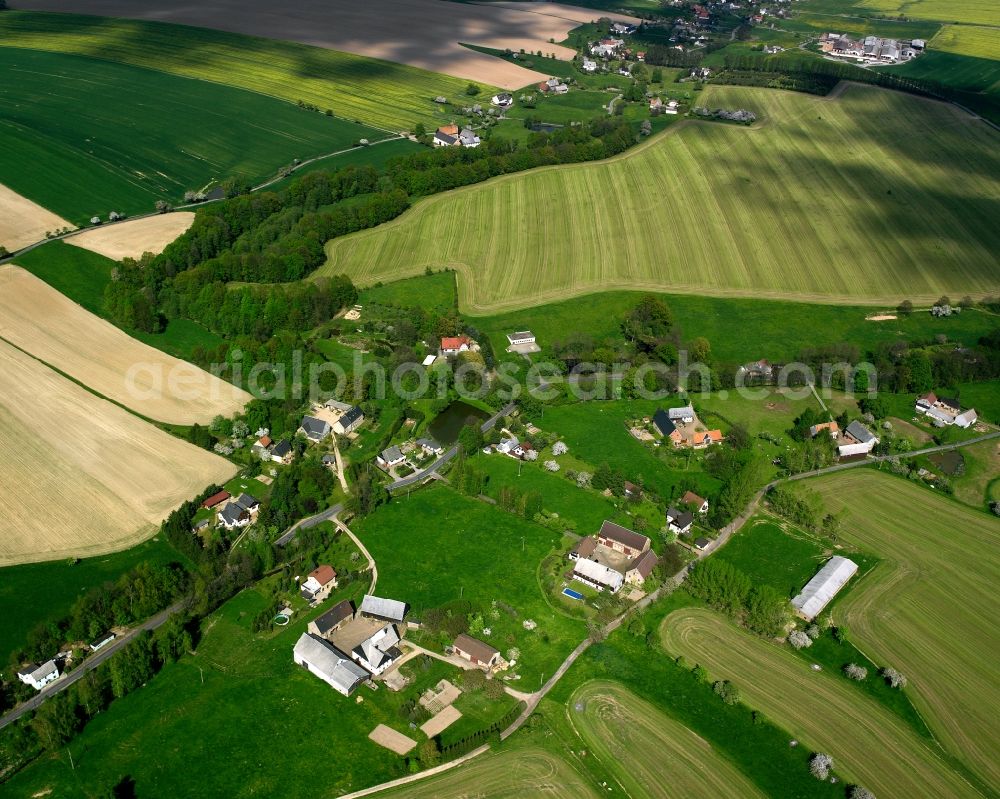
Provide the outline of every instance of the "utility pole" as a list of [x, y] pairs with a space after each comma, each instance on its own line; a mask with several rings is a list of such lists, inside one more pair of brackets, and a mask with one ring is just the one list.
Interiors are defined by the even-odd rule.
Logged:
[[72, 754], [71, 750], [67, 747], [67, 753], [69, 757], [71, 765], [71, 769], [75, 772], [75, 765]]

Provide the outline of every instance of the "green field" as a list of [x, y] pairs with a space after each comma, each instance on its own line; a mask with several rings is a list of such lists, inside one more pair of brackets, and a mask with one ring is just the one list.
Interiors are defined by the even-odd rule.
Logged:
[[1000, 26], [1000, 9], [993, 0], [862, 0], [858, 5], [861, 9], [888, 15], [904, 15], [912, 19], [917, 19], [985, 25]]
[[257, 183], [297, 157], [302, 160], [347, 148], [361, 138], [378, 139], [386, 135], [373, 128], [306, 110], [258, 93], [95, 58], [7, 47], [0, 48], [0, 70], [8, 77], [0, 89], [0, 108], [4, 109], [0, 133], [0, 182], [75, 223], [116, 210], [131, 213], [151, 211], [157, 198], [178, 203], [186, 190], [197, 190], [236, 175]]
[[[16, 43], [18, 47], [86, 55], [246, 89], [294, 102], [302, 100], [342, 117], [393, 131], [411, 127], [420, 121], [438, 125], [449, 116], [432, 103], [435, 96], [462, 97], [468, 81], [393, 63], [320, 48], [178, 25], [65, 14], [10, 12], [0, 15], [0, 46]], [[494, 87], [483, 86], [483, 93], [490, 93]]]
[[[938, 34], [927, 45], [935, 50], [993, 60], [1000, 60], [1000, 32], [995, 28], [965, 25], [947, 25], [942, 27]], [[1000, 26], [1000, 13], [995, 23]]]
[[81, 595], [108, 582], [113, 582], [123, 574], [141, 563], [164, 564], [181, 560], [179, 553], [157, 536], [137, 546], [111, 555], [83, 559], [75, 562], [65, 561], [27, 564], [7, 567], [0, 570], [0, 615], [5, 619], [0, 636], [0, 665], [6, 664], [10, 655], [24, 644], [27, 633], [37, 625], [62, 618]]
[[824, 751], [834, 756], [836, 773], [850, 782], [858, 782], [882, 797], [922, 796], [977, 797], [982, 795], [948, 764], [932, 745], [917, 736], [907, 724], [850, 685], [836, 674], [812, 671], [808, 662], [787, 648], [746, 633], [713, 612], [695, 607], [672, 612], [664, 621], [661, 629], [665, 650], [706, 668], [711, 679], [731, 679], [741, 691], [746, 705], [759, 710], [797, 739], [807, 751]]
[[358, 303], [364, 306], [371, 304], [406, 307], [418, 307], [428, 310], [436, 310], [446, 312], [454, 310], [457, 302], [455, 275], [449, 271], [432, 274], [370, 287], [360, 292]]
[[[349, 273], [360, 285], [420, 274], [426, 267], [458, 269], [461, 308], [474, 313], [496, 312], [611, 288], [651, 288], [675, 293], [788, 298], [816, 302], [893, 305], [905, 296], [917, 301], [936, 300], [942, 293], [983, 295], [999, 289], [993, 254], [1000, 242], [991, 207], [1000, 176], [997, 133], [950, 107], [870, 87], [850, 86], [836, 99], [734, 87], [710, 87], [701, 102], [713, 106], [754, 108], [765, 122], [757, 129], [710, 123], [679, 126], [610, 162], [550, 167], [427, 198], [394, 222], [330, 242], [328, 262], [317, 274]], [[838, 257], [844, 251], [868, 253], [865, 259]], [[905, 129], [886, 121], [906, 118]]]
[[[116, 262], [97, 253], [59, 241], [52, 241], [18, 257], [15, 263], [32, 273], [95, 315], [104, 317], [103, 298], [104, 288], [110, 280]], [[207, 350], [216, 348], [223, 343], [223, 339], [195, 322], [182, 318], [168, 320], [166, 329], [161, 333], [128, 332], [132, 337], [178, 358], [189, 359], [196, 348]]]
[[[489, 504], [465, 497], [445, 486], [434, 485], [393, 500], [357, 524], [355, 530], [379, 566], [378, 593], [409, 603], [417, 620], [427, 610], [453, 602], [464, 603], [467, 612], [481, 613], [494, 635], [486, 638], [503, 651], [515, 645], [522, 653], [516, 670], [524, 677], [517, 687], [527, 691], [538, 687], [541, 677], [547, 678], [585, 635], [584, 625], [550, 606], [541, 588], [538, 573], [541, 560], [562, 544], [559, 535]], [[516, 617], [502, 611], [495, 619], [489, 614], [494, 601], [513, 607]], [[524, 619], [534, 619], [538, 628], [530, 632], [521, 626]]]
[[900, 65], [882, 70], [900, 76], [939, 82], [962, 91], [995, 95], [1000, 94], [1000, 61], [932, 50], [929, 50], [919, 57]]
[[291, 175], [267, 186], [269, 191], [280, 191], [292, 182], [311, 172], [320, 171], [333, 172], [351, 166], [369, 165], [378, 169], [384, 168], [387, 162], [393, 158], [409, 155], [424, 150], [423, 146], [409, 139], [390, 139], [377, 142], [374, 146], [356, 148], [333, 156], [319, 159], [298, 169]]
[[961, 453], [965, 466], [965, 473], [958, 477], [950, 478], [955, 498], [978, 509], [984, 509], [991, 501], [1000, 501], [1000, 444], [996, 440], [992, 440], [962, 448]]
[[963, 383], [958, 386], [959, 391], [964, 407], [976, 407], [979, 416], [992, 423], [1000, 425], [1000, 379], [973, 383]]
[[996, 682], [995, 653], [1000, 650], [1000, 631], [993, 622], [999, 610], [995, 587], [1000, 578], [1000, 519], [970, 509], [909, 482], [865, 469], [805, 481], [803, 485], [822, 494], [829, 511], [845, 513], [839, 536], [846, 542], [876, 553], [883, 560], [866, 579], [865, 590], [852, 592], [838, 607], [838, 615], [848, 623], [857, 646], [878, 662], [890, 663], [909, 677], [909, 695], [945, 749], [966, 762], [996, 790], [1000, 785], [1000, 765], [992, 753], [1000, 732], [1000, 691]]
[[702, 799], [762, 797], [766, 795], [753, 785], [737, 768], [700, 736], [619, 685], [611, 682], [595, 681], [586, 683], [573, 695], [568, 713], [571, 724], [595, 756], [611, 770], [625, 795], [667, 799], [679, 796]]

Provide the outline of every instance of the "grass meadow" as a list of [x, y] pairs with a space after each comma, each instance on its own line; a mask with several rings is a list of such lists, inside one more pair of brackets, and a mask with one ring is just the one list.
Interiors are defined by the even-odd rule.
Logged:
[[993, 0], [862, 0], [857, 6], [868, 11], [893, 16], [904, 14], [910, 19], [925, 20], [996, 26], [1000, 26], [1000, 9]]
[[894, 666], [909, 677], [909, 696], [947, 752], [959, 758], [995, 790], [1000, 783], [1000, 766], [991, 752], [1000, 732], [1000, 694], [995, 678], [995, 654], [1000, 648], [1000, 632], [993, 622], [998, 613], [995, 586], [1000, 578], [1000, 560], [996, 555], [1000, 537], [1000, 520], [909, 482], [869, 470], [856, 470], [802, 482], [803, 487], [820, 492], [829, 511], [844, 514], [839, 537], [846, 543], [875, 553], [882, 561], [866, 579], [864, 590], [854, 590], [838, 604], [837, 616], [850, 627], [855, 645], [873, 659]]
[[[333, 111], [336, 116], [393, 131], [412, 128], [419, 121], [432, 125], [448, 118], [445, 110], [432, 102], [438, 96], [462, 97], [468, 81], [393, 63], [315, 47], [172, 24], [65, 14], [10, 12], [0, 17], [0, 45], [15, 43], [20, 47], [90, 56], [258, 92], [295, 103], [299, 100]], [[493, 87], [483, 87], [484, 94]]]
[[[756, 129], [710, 123], [682, 125], [611, 161], [534, 170], [427, 198], [394, 222], [330, 242], [328, 263], [317, 274], [348, 273], [360, 285], [406, 277], [444, 266], [458, 269], [460, 305], [466, 312], [486, 314], [614, 288], [651, 289], [686, 294], [776, 298], [857, 305], [936, 300], [942, 293], [983, 295], [999, 289], [993, 255], [1000, 243], [991, 208], [1000, 171], [996, 132], [951, 107], [871, 87], [851, 86], [834, 99], [743, 87], [708, 87], [702, 104], [756, 109], [761, 121]], [[864, 259], [838, 255], [865, 251]], [[905, 128], [887, 122], [906, 118]]]
[[[513, 686], [528, 692], [537, 688], [587, 634], [583, 624], [549, 605], [540, 584], [538, 572], [542, 559], [562, 545], [560, 535], [482, 501], [470, 499], [445, 486], [434, 485], [395, 499], [361, 521], [353, 528], [377, 562], [379, 569], [378, 593], [409, 603], [417, 620], [425, 610], [455, 602], [456, 612], [481, 613], [493, 636], [481, 636], [504, 652], [514, 645], [522, 652], [516, 669], [524, 678]], [[493, 601], [512, 607], [515, 615], [503, 610], [494, 618], [490, 613]], [[521, 623], [528, 618], [538, 623], [536, 630], [525, 630]]]
[[823, 751], [833, 755], [836, 774], [847, 782], [858, 782], [880, 796], [935, 795], [954, 797], [978, 797], [982, 795], [966, 781], [965, 775], [954, 770], [932, 743], [918, 736], [907, 723], [833, 673], [812, 670], [808, 661], [787, 648], [742, 631], [720, 615], [703, 608], [683, 608], [667, 616], [661, 627], [664, 648], [672, 655], [679, 655], [706, 668], [710, 680], [729, 679], [740, 689], [745, 705], [763, 712], [767, 718], [787, 730], [805, 752]]
[[[940, 51], [959, 54], [983, 59], [1000, 60], [1000, 39], [995, 28], [967, 25], [947, 25], [942, 27], [938, 34], [929, 43], [929, 47], [935, 50]], [[1000, 12], [994, 24], [1000, 25]]]
[[374, 128], [313, 112], [259, 93], [96, 58], [2, 46], [0, 50], [0, 70], [9, 77], [0, 91], [0, 101], [6, 109], [0, 131], [0, 174], [5, 185], [78, 224], [96, 214], [104, 218], [111, 209], [131, 213], [151, 211], [157, 198], [178, 203], [186, 190], [197, 190], [236, 175], [256, 182], [274, 174], [281, 165], [346, 148], [362, 138], [378, 139], [386, 135]]

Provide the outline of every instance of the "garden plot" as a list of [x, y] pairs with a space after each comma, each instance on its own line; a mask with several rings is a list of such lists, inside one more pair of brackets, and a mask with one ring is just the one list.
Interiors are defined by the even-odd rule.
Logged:
[[390, 750], [401, 756], [406, 754], [416, 746], [416, 741], [397, 731], [383, 724], [379, 724], [368, 736], [373, 742]]
[[442, 732], [463, 716], [462, 713], [451, 704], [439, 712], [420, 727], [421, 731], [431, 739]]

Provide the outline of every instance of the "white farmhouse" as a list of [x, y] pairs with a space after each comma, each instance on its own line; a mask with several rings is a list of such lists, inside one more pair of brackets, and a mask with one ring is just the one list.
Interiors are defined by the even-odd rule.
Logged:
[[59, 670], [54, 660], [50, 660], [42, 664], [31, 666], [17, 672], [19, 679], [24, 683], [39, 691], [47, 685], [57, 679], [60, 675]]

